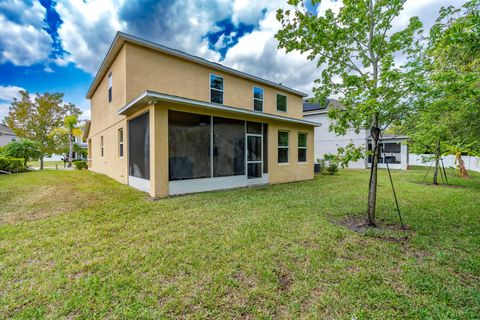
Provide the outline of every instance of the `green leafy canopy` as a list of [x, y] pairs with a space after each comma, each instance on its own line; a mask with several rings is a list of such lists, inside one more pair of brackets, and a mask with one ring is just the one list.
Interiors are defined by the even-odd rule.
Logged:
[[[307, 54], [308, 59], [315, 61], [322, 70], [322, 78], [315, 80], [316, 86], [313, 90], [316, 99], [320, 101], [332, 96], [339, 96], [345, 110], [332, 109], [328, 115], [335, 120], [335, 133], [342, 134], [352, 127], [358, 130], [374, 126], [384, 130], [388, 125], [401, 120], [410, 110], [410, 103], [414, 90], [423, 85], [420, 80], [421, 66], [412, 57], [418, 54], [422, 31], [422, 25], [417, 17], [410, 18], [408, 25], [402, 30], [394, 31], [392, 24], [393, 20], [400, 15], [404, 1], [400, 0], [345, 0], [338, 13], [328, 10], [321, 16], [307, 10], [304, 1], [288, 1], [293, 10], [277, 10], [277, 18], [282, 24], [282, 29], [276, 35], [280, 46], [288, 52], [296, 50]], [[312, 1], [314, 6], [322, 1]], [[400, 65], [395, 61], [404, 61]]]

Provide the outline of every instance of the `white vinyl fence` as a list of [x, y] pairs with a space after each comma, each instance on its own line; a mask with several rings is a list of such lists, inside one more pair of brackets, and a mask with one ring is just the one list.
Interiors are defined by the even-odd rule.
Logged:
[[[427, 159], [433, 155], [425, 154], [417, 154], [409, 153], [409, 165], [418, 166], [430, 166], [434, 160], [428, 160], [425, 162], [422, 161], [422, 158], [427, 158]], [[473, 157], [469, 156], [461, 156], [465, 164], [466, 169], [478, 172], [480, 172], [480, 158]], [[455, 162], [455, 158], [452, 154], [448, 156], [444, 156], [442, 157], [444, 165], [447, 169], [449, 167], [456, 168], [457, 166]]]

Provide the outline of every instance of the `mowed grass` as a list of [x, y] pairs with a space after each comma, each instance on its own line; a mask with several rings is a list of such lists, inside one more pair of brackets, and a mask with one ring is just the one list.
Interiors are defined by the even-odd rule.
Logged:
[[[63, 160], [59, 160], [55, 161], [44, 161], [44, 169], [63, 169], [66, 165]], [[29, 161], [27, 165], [33, 168], [38, 169], [40, 168], [40, 161]]]
[[[480, 312], [480, 175], [472, 173], [471, 180], [456, 178], [453, 170], [449, 172], [451, 187], [437, 187], [421, 184], [426, 169], [417, 169], [406, 172], [393, 172], [404, 220], [412, 229], [408, 241], [391, 241], [370, 235], [361, 235], [339, 225], [337, 221], [364, 213], [366, 206], [368, 171], [343, 170], [336, 176], [317, 176], [313, 181], [183, 196], [153, 201], [144, 194], [101, 175], [86, 171], [52, 171], [0, 176], [0, 318], [157, 319], [163, 318], [272, 319], [291, 318], [354, 319], [479, 319]], [[390, 224], [398, 221], [386, 171], [381, 170], [379, 184], [378, 217]]]

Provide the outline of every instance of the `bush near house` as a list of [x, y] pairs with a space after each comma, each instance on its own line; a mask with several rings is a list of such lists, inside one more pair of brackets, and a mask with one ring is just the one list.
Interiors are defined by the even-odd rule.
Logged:
[[4, 157], [0, 157], [0, 171], [4, 171], [14, 173], [26, 172], [28, 167], [24, 164], [24, 159], [18, 158]]
[[88, 169], [88, 166], [86, 161], [82, 160], [75, 160], [74, 159], [73, 164], [75, 167], [75, 169], [79, 170], [84, 169]]

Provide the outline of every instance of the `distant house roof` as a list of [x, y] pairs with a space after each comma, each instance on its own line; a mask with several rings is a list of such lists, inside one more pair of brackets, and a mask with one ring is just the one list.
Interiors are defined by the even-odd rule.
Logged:
[[335, 99], [329, 98], [323, 103], [312, 102], [311, 103], [312, 99], [308, 99], [304, 100], [303, 107], [303, 111], [304, 113], [317, 112], [322, 113], [327, 112], [329, 107], [332, 108], [337, 108], [344, 109], [343, 105], [339, 101]]
[[[382, 134], [380, 138], [380, 140], [405, 140], [409, 139], [409, 137], [405, 135], [386, 134]], [[370, 134], [367, 138], [367, 139], [371, 139], [371, 135]]]
[[206, 66], [213, 69], [222, 71], [231, 74], [266, 85], [303, 97], [307, 97], [307, 94], [291, 88], [284, 86], [280, 83], [276, 83], [229, 67], [223, 65], [219, 63], [213, 62], [197, 56], [192, 55], [182, 51], [175, 49], [131, 35], [118, 31], [99, 69], [86, 95], [86, 99], [91, 99], [101, 80], [108, 70], [113, 61], [125, 42], [133, 43], [145, 47], [167, 54], [174, 56]]
[[14, 132], [9, 128], [6, 126], [2, 124], [0, 124], [0, 135], [10, 135], [15, 136]]

